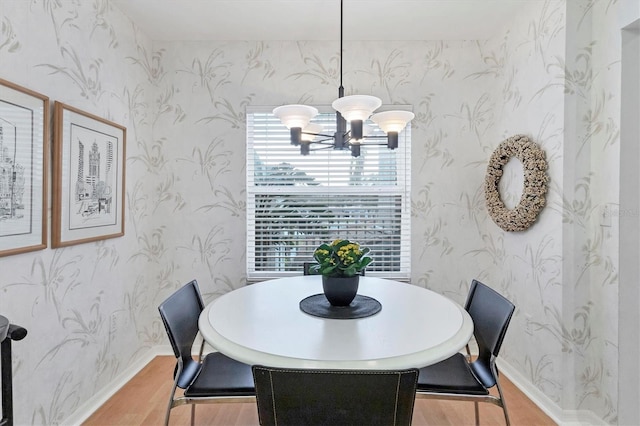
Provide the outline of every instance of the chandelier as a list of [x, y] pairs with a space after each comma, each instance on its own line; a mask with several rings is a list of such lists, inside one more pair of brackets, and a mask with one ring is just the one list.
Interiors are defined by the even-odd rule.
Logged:
[[[311, 106], [296, 104], [279, 106], [273, 110], [273, 114], [290, 130], [291, 145], [300, 146], [301, 155], [308, 155], [311, 150], [311, 145], [320, 145], [319, 149], [327, 148], [340, 149], [350, 149], [352, 156], [359, 157], [361, 145], [385, 145], [390, 149], [398, 148], [398, 135], [414, 117], [413, 112], [397, 110], [372, 113], [382, 105], [382, 101], [378, 97], [367, 95], [356, 95], [344, 96], [343, 77], [343, 0], [340, 0], [340, 85], [338, 89], [338, 98], [331, 105], [336, 111], [336, 130], [334, 134], [323, 134], [321, 125], [309, 122], [319, 113], [317, 108]], [[387, 136], [365, 135], [363, 131], [364, 121], [370, 118]], [[386, 142], [379, 141], [386, 138]], [[346, 129], [349, 122], [349, 130]]]

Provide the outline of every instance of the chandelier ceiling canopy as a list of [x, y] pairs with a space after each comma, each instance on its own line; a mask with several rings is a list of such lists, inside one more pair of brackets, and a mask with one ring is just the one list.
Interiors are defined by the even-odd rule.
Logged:
[[[415, 116], [411, 111], [398, 110], [373, 113], [382, 105], [382, 101], [377, 97], [368, 95], [356, 95], [344, 96], [343, 77], [343, 0], [340, 0], [340, 85], [338, 89], [338, 98], [331, 104], [336, 111], [336, 132], [332, 135], [322, 133], [322, 126], [310, 122], [319, 112], [317, 108], [311, 106], [296, 104], [280, 106], [274, 109], [273, 113], [290, 131], [292, 145], [300, 146], [301, 155], [308, 155], [312, 144], [323, 145], [319, 148], [350, 149], [352, 156], [356, 157], [360, 156], [360, 147], [364, 144], [386, 145], [390, 149], [398, 148], [398, 135]], [[370, 118], [386, 135], [386, 142], [380, 142], [381, 136], [371, 136], [363, 134], [363, 123]], [[347, 121], [350, 127], [347, 132]]]

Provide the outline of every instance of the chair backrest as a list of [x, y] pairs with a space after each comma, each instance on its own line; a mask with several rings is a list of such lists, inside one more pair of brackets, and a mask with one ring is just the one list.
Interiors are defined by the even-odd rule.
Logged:
[[303, 265], [303, 275], [317, 275], [318, 273], [314, 271], [311, 271], [310, 267], [316, 263], [312, 262], [304, 262]]
[[516, 307], [508, 300], [494, 290], [477, 280], [473, 280], [465, 307], [474, 322], [474, 336], [478, 346], [478, 359], [471, 365], [475, 373], [486, 387], [491, 387], [496, 383], [492, 373], [492, 357], [497, 357], [513, 313]]
[[163, 302], [158, 308], [176, 358], [182, 361], [183, 367], [178, 380], [178, 386], [184, 389], [190, 384], [200, 368], [200, 364], [192, 358], [191, 352], [194, 341], [199, 331], [198, 324], [199, 316], [205, 306], [197, 282], [193, 280], [179, 289]]
[[252, 366], [253, 371], [259, 417], [261, 426], [274, 425], [284, 426], [289, 425], [410, 425], [412, 420], [418, 371], [414, 369], [392, 371], [283, 369], [260, 366]]

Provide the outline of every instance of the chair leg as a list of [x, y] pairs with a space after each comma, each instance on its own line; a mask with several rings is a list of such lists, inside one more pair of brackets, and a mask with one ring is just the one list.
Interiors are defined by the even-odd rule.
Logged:
[[474, 405], [475, 421], [475, 425], [478, 426], [480, 425], [479, 420], [479, 406], [477, 401], [474, 401]]
[[177, 387], [178, 380], [179, 374], [182, 369], [182, 364], [180, 361], [177, 365], [177, 369], [174, 380], [166, 412], [164, 425], [167, 426], [169, 425], [169, 421], [171, 410], [173, 407], [174, 400]]
[[172, 408], [173, 402], [173, 398], [174, 394], [172, 393], [171, 397], [170, 397], [166, 412], [164, 425], [167, 426], [169, 425], [169, 421], [170, 413]]
[[194, 426], [195, 412], [195, 404], [191, 404], [191, 426]]
[[508, 414], [506, 402], [501, 388], [499, 380], [496, 380], [496, 385], [500, 399], [505, 418], [506, 424], [506, 426], [510, 426], [510, 420]]

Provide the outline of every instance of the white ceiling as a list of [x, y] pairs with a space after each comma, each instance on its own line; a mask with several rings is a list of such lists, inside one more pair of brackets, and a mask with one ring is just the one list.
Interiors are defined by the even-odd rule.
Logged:
[[[151, 39], [160, 41], [201, 40], [339, 40], [340, 24], [340, 0], [111, 0], [114, 4], [133, 20]], [[438, 40], [483, 39], [490, 38], [528, 3], [538, 2], [543, 0], [344, 0], [344, 40]]]

